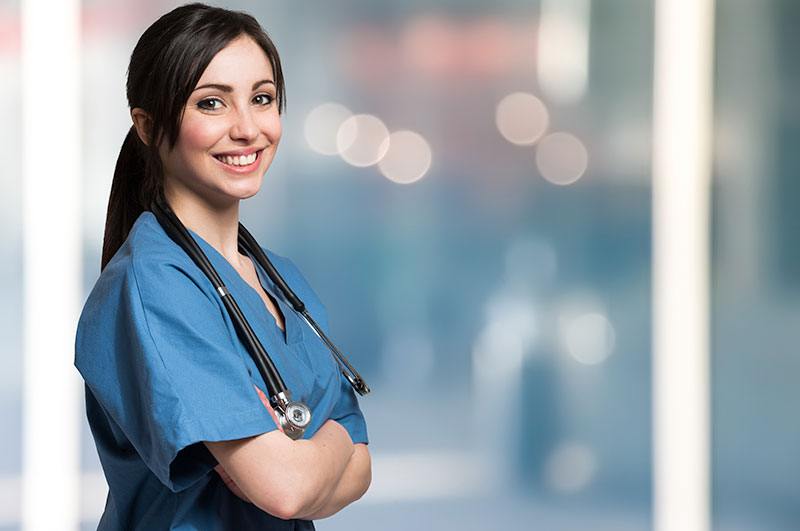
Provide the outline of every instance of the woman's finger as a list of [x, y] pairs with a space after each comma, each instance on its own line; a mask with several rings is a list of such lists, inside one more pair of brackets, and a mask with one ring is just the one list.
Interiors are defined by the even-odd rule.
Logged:
[[263, 404], [274, 420], [276, 425], [281, 432], [285, 434], [284, 430], [279, 421], [277, 415], [275, 411], [271, 405], [265, 393], [254, 384], [257, 393]]
[[221, 465], [217, 465], [214, 469], [220, 477], [231, 492], [241, 499], [249, 503], [252, 503], [250, 499], [247, 497]]

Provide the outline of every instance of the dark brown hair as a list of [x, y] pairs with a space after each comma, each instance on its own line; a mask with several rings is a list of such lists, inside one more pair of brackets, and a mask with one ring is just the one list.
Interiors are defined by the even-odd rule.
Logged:
[[165, 140], [171, 149], [177, 141], [185, 105], [203, 73], [215, 55], [239, 36], [248, 36], [262, 48], [271, 64], [275, 78], [277, 106], [280, 113], [285, 107], [285, 88], [279, 56], [274, 44], [263, 29], [253, 17], [245, 13], [194, 3], [179, 7], [162, 16], [143, 33], [132, 52], [128, 69], [127, 96], [129, 108], [142, 108], [149, 116], [149, 143], [144, 145], [133, 126], [127, 133], [116, 163], [108, 205], [101, 263], [102, 271], [125, 240], [134, 222], [143, 211], [149, 210], [152, 201], [163, 194], [163, 170], [157, 147]]

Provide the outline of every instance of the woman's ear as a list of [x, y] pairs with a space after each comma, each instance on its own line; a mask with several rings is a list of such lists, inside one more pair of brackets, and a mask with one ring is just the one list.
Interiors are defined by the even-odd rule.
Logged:
[[131, 111], [131, 115], [135, 128], [140, 139], [145, 145], [149, 145], [152, 132], [152, 120], [147, 112], [140, 108], [133, 108]]

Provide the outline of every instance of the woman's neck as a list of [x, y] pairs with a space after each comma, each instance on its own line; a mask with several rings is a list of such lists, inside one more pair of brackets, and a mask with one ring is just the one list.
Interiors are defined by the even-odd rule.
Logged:
[[239, 200], [221, 206], [212, 205], [193, 196], [182, 194], [172, 194], [165, 190], [166, 199], [173, 211], [185, 226], [199, 236], [215, 249], [235, 267], [239, 264], [240, 256], [238, 247]]

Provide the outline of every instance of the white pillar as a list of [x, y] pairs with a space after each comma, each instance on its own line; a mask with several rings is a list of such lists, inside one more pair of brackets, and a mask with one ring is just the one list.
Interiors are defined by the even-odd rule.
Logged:
[[23, 530], [76, 530], [79, 523], [79, 449], [81, 406], [79, 378], [72, 364], [75, 327], [81, 299], [81, 250], [79, 178], [82, 98], [79, 90], [80, 0], [22, 0], [22, 149], [23, 209], [23, 303], [24, 307], [22, 526]]
[[713, 55], [714, 0], [656, 0], [655, 21], [653, 175], [653, 429], [654, 531], [706, 531], [710, 529], [709, 326], [709, 266], [710, 180], [712, 159]]

